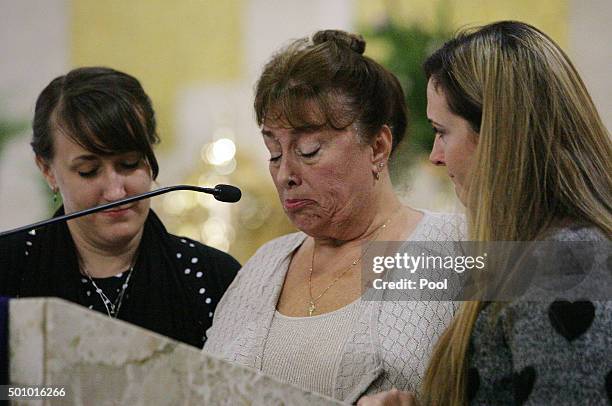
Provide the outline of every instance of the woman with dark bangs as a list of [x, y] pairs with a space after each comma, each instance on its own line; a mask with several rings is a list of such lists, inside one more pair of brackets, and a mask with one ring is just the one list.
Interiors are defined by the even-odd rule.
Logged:
[[[211, 324], [216, 305], [241, 266], [231, 256], [192, 240], [169, 234], [153, 211], [147, 199], [17, 235], [0, 241], [0, 295], [19, 297], [53, 296], [65, 299], [201, 348], [206, 340], [204, 332]], [[109, 68], [88, 67], [74, 70], [53, 80], [38, 97], [34, 114], [32, 144], [37, 164], [54, 194], [60, 194], [63, 204], [55, 214], [57, 216], [114, 201], [148, 191], [160, 171], [152, 147], [159, 142], [152, 103], [136, 78]]]

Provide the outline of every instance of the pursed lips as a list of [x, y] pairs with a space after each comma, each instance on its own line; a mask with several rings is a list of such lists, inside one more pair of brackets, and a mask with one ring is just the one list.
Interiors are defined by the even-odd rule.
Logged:
[[292, 198], [290, 199], [284, 199], [283, 203], [285, 208], [288, 210], [298, 209], [309, 204], [313, 203], [313, 200], [307, 199]]

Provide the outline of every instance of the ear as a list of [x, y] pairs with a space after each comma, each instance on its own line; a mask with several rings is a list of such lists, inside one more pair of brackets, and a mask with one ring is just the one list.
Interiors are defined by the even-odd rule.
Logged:
[[381, 168], [381, 163], [383, 168], [387, 163], [392, 150], [393, 136], [391, 130], [388, 125], [383, 125], [376, 136], [371, 145], [372, 151], [372, 160], [373, 170], [375, 173], [380, 172]]
[[37, 155], [35, 159], [36, 164], [43, 175], [52, 191], [57, 191], [57, 183], [52, 169], [48, 161], [41, 157]]

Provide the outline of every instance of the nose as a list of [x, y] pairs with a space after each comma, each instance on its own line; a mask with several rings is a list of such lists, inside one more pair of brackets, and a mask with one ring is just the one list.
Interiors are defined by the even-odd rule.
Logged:
[[431, 163], [437, 166], [445, 166], [444, 152], [444, 148], [440, 139], [438, 135], [436, 135], [432, 149], [430, 154], [429, 159]]
[[281, 185], [286, 188], [292, 188], [301, 184], [301, 178], [299, 174], [299, 164], [290, 156], [286, 158], [284, 157], [291, 154], [284, 154], [281, 158], [280, 164], [277, 171], [276, 176], [277, 183]]
[[104, 183], [103, 188], [103, 197], [106, 201], [111, 202], [118, 200], [127, 196], [125, 181], [125, 177], [113, 169], [109, 169], [106, 176], [102, 178]]

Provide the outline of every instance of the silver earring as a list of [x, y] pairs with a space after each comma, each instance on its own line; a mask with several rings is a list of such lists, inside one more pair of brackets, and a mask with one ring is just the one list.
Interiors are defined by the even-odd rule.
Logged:
[[55, 187], [53, 189], [52, 187], [53, 197], [53, 203], [56, 204], [57, 204], [58, 200], [58, 189], [59, 188]]

